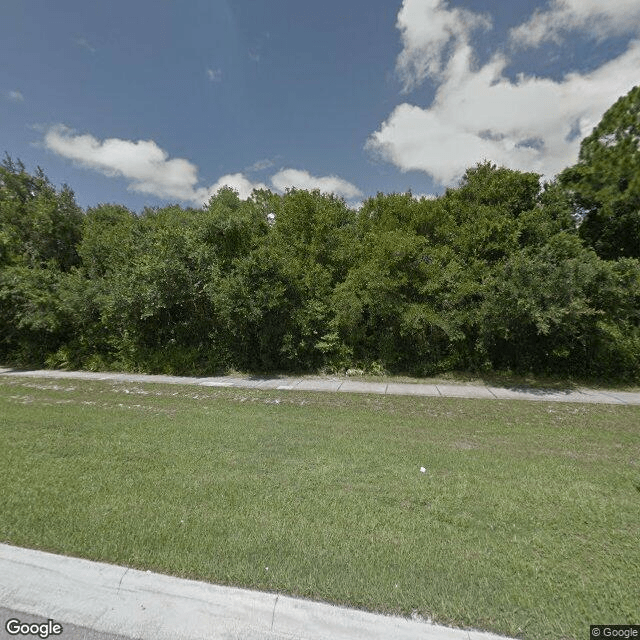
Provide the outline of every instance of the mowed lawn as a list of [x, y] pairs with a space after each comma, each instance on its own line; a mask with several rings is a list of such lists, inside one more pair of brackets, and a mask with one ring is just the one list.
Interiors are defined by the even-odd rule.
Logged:
[[487, 630], [527, 639], [587, 638], [590, 624], [640, 623], [640, 407], [248, 390], [128, 383], [0, 378], [0, 542], [40, 549], [213, 582], [284, 593], [388, 613], [421, 616], [443, 624]]

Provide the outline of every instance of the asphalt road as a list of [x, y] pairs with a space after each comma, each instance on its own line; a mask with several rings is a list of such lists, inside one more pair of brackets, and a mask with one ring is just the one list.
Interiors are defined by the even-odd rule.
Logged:
[[[0, 636], [0, 640], [21, 640], [39, 638], [46, 634], [25, 636], [23, 635], [13, 635], [9, 633], [6, 628], [6, 624], [11, 620], [18, 620], [22, 624], [38, 624], [39, 626], [47, 623], [48, 619], [41, 616], [33, 615], [0, 606], [0, 625], [1, 623]], [[62, 629], [62, 633], [48, 636], [52, 640], [59, 638], [62, 640], [131, 640], [125, 636], [102, 633], [86, 627], [78, 626], [68, 623], [62, 620], [53, 619], [53, 622], [61, 625]]]

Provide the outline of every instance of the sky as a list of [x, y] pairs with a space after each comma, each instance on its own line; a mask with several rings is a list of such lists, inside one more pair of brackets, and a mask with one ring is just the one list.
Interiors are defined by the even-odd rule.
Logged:
[[640, 82], [640, 0], [325, 0], [321, 3], [296, 0], [112, 0], [103, 3], [72, 0], [16, 0], [3, 6], [0, 37], [0, 152], [21, 160], [32, 173], [38, 165], [55, 185], [69, 184], [83, 209], [103, 203], [121, 203], [134, 211], [171, 204], [200, 207], [225, 184], [246, 198], [254, 187], [282, 193], [290, 187], [334, 192], [353, 206], [381, 191], [432, 196], [458, 184], [466, 169], [486, 160], [514, 169], [537, 172], [547, 180], [577, 160], [581, 139], [590, 133], [610, 105]]

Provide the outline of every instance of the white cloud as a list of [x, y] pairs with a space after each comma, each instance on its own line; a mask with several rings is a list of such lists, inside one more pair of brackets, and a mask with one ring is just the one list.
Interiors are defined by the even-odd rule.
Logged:
[[456, 49], [468, 42], [471, 33], [475, 28], [491, 28], [490, 18], [459, 8], [449, 9], [447, 0], [404, 0], [398, 15], [396, 26], [402, 34], [403, 49], [397, 60], [397, 67], [407, 91], [429, 76], [438, 76], [442, 71], [442, 58], [451, 48]]
[[[476, 68], [473, 48], [468, 40], [469, 18], [459, 14], [459, 9], [448, 10], [437, 0], [405, 0], [400, 13], [419, 4], [421, 19], [435, 34], [430, 36], [435, 48], [423, 51], [412, 42], [408, 44], [403, 30], [405, 48], [398, 58], [398, 68], [410, 82], [417, 83], [429, 74], [437, 80], [436, 95], [431, 105], [425, 108], [407, 103], [400, 104], [369, 138], [365, 147], [404, 171], [420, 170], [429, 174], [441, 185], [454, 185], [468, 168], [485, 159], [515, 169], [538, 172], [549, 178], [576, 160], [581, 139], [590, 133], [608, 107], [620, 96], [625, 94], [637, 83], [640, 64], [640, 41], [631, 41], [626, 52], [590, 73], [569, 73], [560, 81], [520, 74], [514, 82], [504, 75], [508, 60], [498, 53], [482, 67]], [[439, 44], [438, 33], [454, 34], [455, 38], [447, 51], [446, 62], [434, 57], [434, 50], [440, 55], [444, 50]], [[413, 60], [409, 77], [404, 60]], [[413, 32], [420, 33], [420, 24], [413, 24]], [[437, 24], [447, 25], [438, 31]], [[426, 35], [421, 42], [430, 41]]]
[[18, 102], [24, 101], [24, 97], [21, 92], [20, 92], [16, 90], [12, 90], [14, 91], [9, 91], [7, 95], [10, 100]]
[[195, 196], [194, 188], [197, 182], [197, 167], [188, 161], [180, 158], [169, 159], [168, 154], [153, 141], [132, 141], [112, 138], [101, 141], [90, 135], [74, 135], [71, 130], [60, 124], [49, 129], [45, 135], [44, 141], [46, 147], [62, 156], [110, 176], [122, 176], [131, 181], [129, 189], [143, 193], [153, 194], [163, 198], [177, 198], [183, 200], [193, 200]]
[[95, 53], [97, 51], [96, 50], [85, 37], [81, 37], [76, 39], [76, 44], [81, 47], [86, 49], [87, 50], [91, 53]]
[[282, 169], [271, 178], [272, 185], [278, 190], [282, 192], [288, 187], [309, 190], [319, 189], [322, 192], [333, 193], [348, 199], [352, 199], [362, 195], [361, 191], [354, 185], [343, 179], [336, 176], [331, 176], [319, 177], [313, 176], [306, 171], [293, 169]]
[[210, 187], [197, 188], [197, 167], [187, 160], [180, 158], [169, 159], [168, 154], [153, 141], [132, 141], [113, 138], [101, 141], [90, 135], [74, 135], [72, 131], [62, 125], [56, 125], [46, 132], [44, 141], [47, 148], [64, 157], [109, 176], [121, 176], [128, 180], [130, 190], [153, 195], [165, 199], [176, 199], [193, 203], [198, 206], [206, 202], [221, 186], [228, 185], [237, 189], [243, 198], [249, 197], [252, 187], [267, 188], [262, 184], [252, 184], [240, 174], [232, 174], [224, 176]]
[[261, 171], [271, 167], [274, 165], [274, 161], [270, 159], [263, 159], [257, 161], [250, 166], [245, 169], [251, 172], [257, 171]]
[[550, 0], [548, 10], [536, 10], [529, 20], [512, 30], [511, 39], [514, 44], [521, 46], [537, 46], [548, 40], [559, 42], [564, 31], [581, 30], [598, 38], [628, 34], [640, 33], [640, 2], [633, 0]]
[[217, 193], [220, 188], [225, 187], [230, 187], [238, 192], [240, 199], [244, 200], [249, 198], [254, 189], [268, 189], [267, 185], [263, 183], [253, 183], [241, 173], [223, 175], [215, 184], [208, 188], [204, 189], [199, 189], [197, 192], [198, 196], [197, 199], [203, 202], [207, 202], [209, 198]]
[[[251, 181], [242, 172], [224, 175], [214, 184], [208, 187], [198, 187], [198, 168], [193, 163], [181, 158], [170, 159], [167, 153], [151, 140], [134, 141], [112, 138], [101, 141], [89, 134], [77, 135], [64, 125], [55, 125], [45, 132], [44, 141], [46, 148], [81, 165], [98, 171], [106, 175], [123, 177], [129, 181], [128, 189], [169, 200], [174, 199], [190, 202], [198, 206], [205, 204], [221, 187], [228, 186], [238, 191], [240, 199], [247, 199], [254, 189], [269, 189], [265, 183]], [[271, 182], [276, 189], [282, 192], [288, 187], [296, 187], [302, 189], [318, 189], [351, 198], [360, 196], [361, 192], [352, 184], [336, 176], [314, 177], [304, 170], [284, 169], [273, 176]]]
[[222, 77], [222, 73], [221, 69], [212, 69], [210, 68], [205, 71], [209, 80], [213, 82], [217, 82], [221, 81]]

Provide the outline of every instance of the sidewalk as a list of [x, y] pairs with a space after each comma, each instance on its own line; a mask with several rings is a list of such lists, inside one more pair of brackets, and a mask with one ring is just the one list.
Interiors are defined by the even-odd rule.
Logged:
[[640, 405], [640, 392], [630, 392], [611, 390], [596, 390], [583, 388], [568, 390], [541, 389], [512, 386], [502, 387], [486, 385], [367, 382], [358, 380], [335, 378], [283, 377], [268, 378], [258, 377], [188, 377], [161, 375], [119, 373], [45, 370], [25, 371], [0, 367], [0, 375], [23, 377], [59, 378], [66, 379], [111, 380], [126, 382], [197, 385], [202, 386], [317, 391], [351, 393], [372, 393], [386, 395], [407, 395], [509, 400], [510, 399], [583, 403]]
[[[42, 623], [50, 619], [62, 625], [63, 631], [59, 637], [65, 640], [64, 623], [93, 630], [100, 633], [144, 640], [383, 640], [505, 640], [501, 637], [489, 633], [448, 628], [423, 621], [375, 614], [281, 595], [220, 586], [112, 565], [0, 544], [0, 607], [16, 612], [25, 612], [20, 621]], [[3, 633], [7, 620], [0, 619]]]

